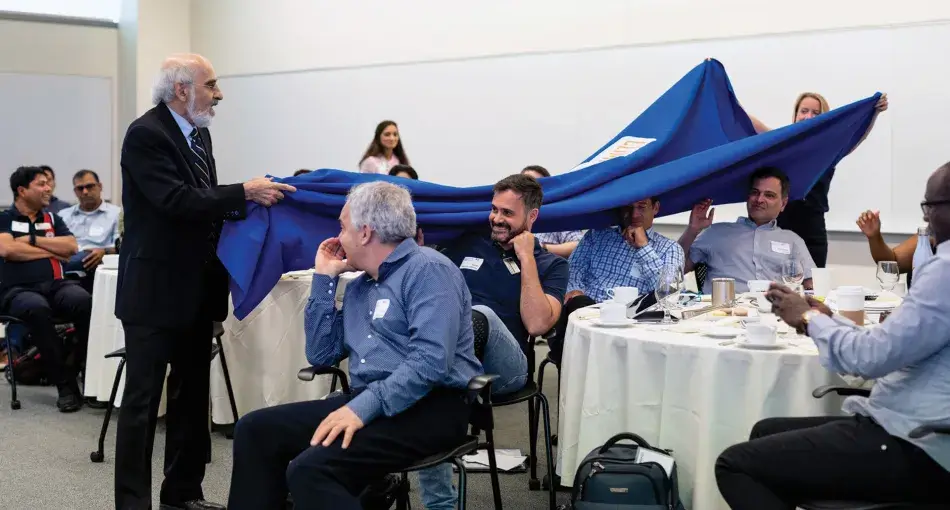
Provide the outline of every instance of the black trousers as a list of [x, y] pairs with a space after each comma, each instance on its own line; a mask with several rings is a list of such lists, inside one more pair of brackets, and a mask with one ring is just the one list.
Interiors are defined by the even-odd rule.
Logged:
[[356, 432], [348, 448], [341, 449], [342, 434], [330, 447], [310, 447], [310, 441], [317, 428], [327, 415], [346, 404], [353, 396], [343, 395], [321, 400], [282, 405], [258, 410], [241, 417], [235, 429], [233, 467], [228, 506], [230, 510], [284, 510], [288, 490], [292, 496], [296, 510], [360, 510], [359, 494], [368, 486], [390, 473], [397, 472], [426, 457], [458, 446], [465, 436], [471, 408], [462, 391], [440, 389], [433, 391], [404, 412], [392, 417], [380, 416]]
[[873, 503], [903, 502], [916, 503], [936, 503], [948, 501], [947, 488], [950, 484], [950, 474], [917, 446], [891, 435], [869, 418], [862, 416], [848, 417], [778, 418], [762, 420], [753, 427], [750, 441], [733, 446], [724, 451], [717, 460], [715, 470], [719, 491], [733, 510], [795, 510], [796, 504], [817, 500], [852, 500]]
[[[23, 320], [30, 332], [33, 343], [39, 350], [51, 382], [56, 385], [75, 384], [79, 369], [83, 364], [88, 338], [92, 299], [90, 294], [73, 281], [60, 279], [27, 286], [19, 286], [9, 289], [3, 297], [3, 307], [8, 314]], [[67, 320], [75, 324], [77, 343], [71, 350], [67, 348], [56, 334], [53, 317]], [[67, 364], [67, 359], [72, 354], [73, 363]]]
[[145, 510], [151, 508], [151, 462], [155, 431], [167, 366], [171, 365], [167, 388], [166, 436], [163, 482], [160, 495], [160, 502], [175, 505], [203, 497], [201, 485], [204, 476], [206, 459], [211, 447], [208, 426], [209, 399], [210, 355], [213, 326], [209, 319], [185, 329], [162, 329], [123, 322], [127, 357], [125, 390], [119, 413], [116, 444], [115, 491], [116, 508], [123, 510]]
[[597, 302], [583, 294], [572, 298], [565, 303], [558, 321], [555, 327], [555, 335], [548, 339], [550, 350], [550, 355], [556, 366], [560, 366], [567, 325], [570, 314], [579, 309], [595, 304]]

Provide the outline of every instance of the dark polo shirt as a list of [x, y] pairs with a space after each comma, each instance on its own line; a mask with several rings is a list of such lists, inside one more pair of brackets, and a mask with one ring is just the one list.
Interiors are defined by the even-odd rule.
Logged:
[[[29, 217], [22, 215], [14, 206], [0, 213], [0, 232], [10, 234], [15, 238], [33, 235], [40, 237], [73, 236], [64, 221], [55, 214], [43, 209], [36, 215], [36, 221], [31, 221]], [[47, 258], [23, 262], [0, 259], [0, 290], [5, 290], [15, 286], [29, 285], [63, 278], [63, 264], [55, 258]]]

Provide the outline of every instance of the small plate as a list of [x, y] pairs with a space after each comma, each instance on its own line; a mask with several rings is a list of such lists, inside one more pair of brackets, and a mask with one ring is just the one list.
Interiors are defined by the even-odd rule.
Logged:
[[741, 330], [735, 328], [727, 327], [718, 327], [714, 328], [711, 328], [703, 332], [703, 335], [709, 337], [719, 339], [731, 339], [737, 337], [741, 332]]
[[599, 318], [595, 318], [591, 320], [591, 324], [595, 326], [601, 327], [614, 328], [619, 328], [628, 327], [636, 324], [638, 322], [634, 319], [625, 319], [624, 321], [616, 322], [604, 322]]
[[785, 341], [778, 341], [774, 344], [767, 345], [761, 344], [754, 344], [745, 341], [741, 342], [737, 342], [735, 346], [755, 350], [781, 350], [787, 348], [789, 344]]

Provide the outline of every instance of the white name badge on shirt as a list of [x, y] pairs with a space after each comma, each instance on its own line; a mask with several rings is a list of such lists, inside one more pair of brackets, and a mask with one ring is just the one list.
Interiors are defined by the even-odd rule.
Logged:
[[14, 221], [11, 224], [11, 229], [13, 232], [24, 233], [29, 233], [29, 224], [24, 222]]
[[460, 269], [466, 269], [476, 271], [480, 268], [484, 261], [484, 260], [480, 258], [470, 257], [465, 257], [463, 261], [460, 266]]
[[50, 230], [52, 227], [50, 223], [39, 223], [35, 224], [36, 231], [43, 230]]
[[384, 317], [390, 305], [390, 299], [379, 299], [376, 303], [375, 309], [373, 315], [373, 319], [379, 319]]
[[92, 236], [100, 236], [104, 234], [105, 233], [105, 229], [101, 226], [91, 226], [89, 230], [89, 235]]
[[771, 247], [772, 251], [778, 253], [787, 255], [791, 255], [791, 249], [789, 244], [781, 242], [771, 241]]

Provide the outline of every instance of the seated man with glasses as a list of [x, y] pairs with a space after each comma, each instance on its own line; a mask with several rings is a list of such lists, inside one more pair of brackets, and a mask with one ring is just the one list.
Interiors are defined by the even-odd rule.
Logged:
[[741, 217], [732, 223], [713, 223], [714, 208], [710, 210], [711, 200], [706, 200], [695, 205], [692, 210], [687, 228], [678, 241], [686, 254], [684, 273], [692, 270], [696, 264], [707, 263], [707, 274], [702, 293], [711, 294], [712, 280], [716, 278], [731, 278], [735, 280], [735, 293], [748, 292], [748, 280], [765, 280], [782, 282], [786, 264], [796, 266], [805, 289], [811, 289], [811, 272], [815, 265], [802, 238], [793, 232], [778, 227], [777, 218], [788, 203], [789, 180], [785, 173], [775, 167], [764, 167], [755, 171], [750, 177], [747, 204], [748, 217]]
[[65, 270], [69, 273], [75, 273], [81, 277], [80, 283], [88, 292], [92, 293], [92, 283], [95, 271], [106, 254], [116, 254], [115, 244], [118, 237], [120, 207], [106, 202], [101, 198], [102, 186], [97, 173], [91, 170], [80, 170], [73, 178], [73, 187], [79, 203], [62, 210], [59, 214], [76, 238], [80, 250], [66, 265]]

